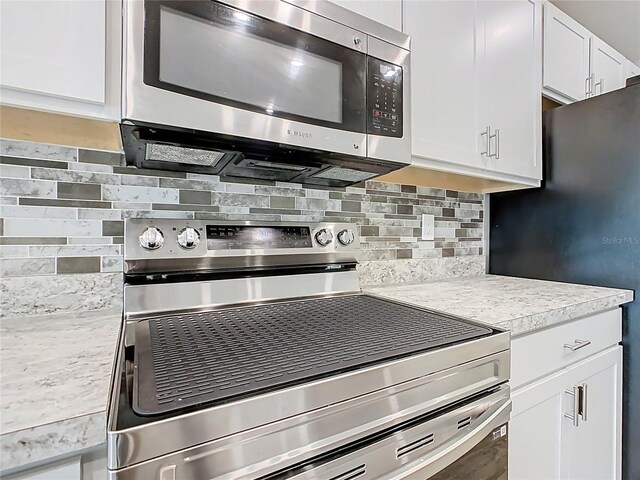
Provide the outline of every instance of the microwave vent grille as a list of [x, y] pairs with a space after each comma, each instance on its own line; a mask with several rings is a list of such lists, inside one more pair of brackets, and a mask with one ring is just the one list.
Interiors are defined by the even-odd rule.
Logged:
[[377, 173], [367, 172], [347, 168], [337, 167], [332, 167], [332, 168], [325, 170], [313, 175], [313, 177], [317, 178], [355, 182], [363, 181], [374, 177], [378, 175]]
[[150, 160], [201, 166], [213, 167], [225, 156], [225, 152], [221, 152], [209, 150], [198, 149], [165, 144], [153, 143], [146, 144], [145, 160]]

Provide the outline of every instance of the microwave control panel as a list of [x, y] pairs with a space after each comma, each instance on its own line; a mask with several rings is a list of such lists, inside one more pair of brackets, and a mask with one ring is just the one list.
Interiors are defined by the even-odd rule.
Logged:
[[391, 137], [402, 137], [402, 114], [403, 110], [402, 99], [402, 79], [403, 72], [401, 67], [372, 57], [368, 57], [367, 103], [367, 134]]

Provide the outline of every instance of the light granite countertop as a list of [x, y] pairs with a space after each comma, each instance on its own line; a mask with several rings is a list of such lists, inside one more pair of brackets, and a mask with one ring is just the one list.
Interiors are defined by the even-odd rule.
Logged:
[[121, 316], [120, 308], [90, 312], [46, 315], [33, 317], [5, 318], [0, 321], [0, 398], [1, 402], [0, 429], [0, 470], [5, 470], [99, 445], [106, 441], [106, 407], [112, 366]]
[[450, 314], [485, 323], [496, 327], [510, 330], [514, 337], [542, 328], [622, 305], [633, 300], [634, 291], [583, 285], [492, 275], [481, 275], [428, 281], [420, 283], [363, 287], [364, 291]]
[[[0, 470], [11, 469], [104, 444], [106, 436], [106, 407], [110, 378], [121, 314], [119, 308], [92, 312], [3, 319], [0, 328], [1, 357]], [[634, 299], [632, 291], [487, 275], [424, 281], [420, 283], [369, 287], [365, 291], [508, 329], [516, 335], [621, 305]]]

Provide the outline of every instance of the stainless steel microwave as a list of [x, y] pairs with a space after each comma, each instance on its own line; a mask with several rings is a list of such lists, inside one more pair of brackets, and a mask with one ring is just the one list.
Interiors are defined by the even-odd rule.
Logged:
[[350, 185], [410, 164], [410, 85], [409, 81], [410, 43], [409, 36], [324, 0], [125, 0], [124, 18], [123, 101], [121, 129], [127, 162], [135, 166], [322, 185]]

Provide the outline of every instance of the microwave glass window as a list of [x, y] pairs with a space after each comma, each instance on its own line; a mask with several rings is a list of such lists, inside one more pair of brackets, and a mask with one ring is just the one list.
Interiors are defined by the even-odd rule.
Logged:
[[342, 123], [342, 66], [340, 62], [272, 41], [243, 30], [244, 19], [235, 17], [236, 22], [230, 26], [212, 23], [162, 7], [160, 21], [160, 81], [210, 94], [244, 102], [263, 109], [268, 114], [280, 111], [337, 123]]
[[238, 10], [217, 2], [188, 2], [162, 0], [145, 2], [145, 29], [144, 82], [149, 85], [185, 95], [264, 114], [329, 127], [364, 133], [366, 129], [366, 87], [367, 57], [363, 53], [278, 23]]

